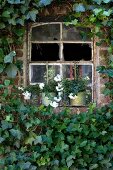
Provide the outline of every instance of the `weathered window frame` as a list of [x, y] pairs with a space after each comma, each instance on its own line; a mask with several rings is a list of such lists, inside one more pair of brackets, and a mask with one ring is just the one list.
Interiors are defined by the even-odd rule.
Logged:
[[[76, 65], [74, 64], [79, 65], [91, 65], [92, 67], [92, 101], [94, 101], [94, 83], [95, 79], [94, 81], [95, 74], [94, 61], [95, 63], [94, 55], [95, 51], [94, 53], [94, 39], [90, 41], [63, 41], [62, 38], [63, 33], [62, 30], [62, 26], [63, 22], [51, 22], [49, 23], [36, 23], [31, 25], [30, 28], [29, 32], [28, 33], [28, 59], [29, 71], [28, 72], [29, 76], [29, 84], [37, 84], [35, 83], [31, 83], [30, 80], [31, 82], [30, 75], [31, 74], [30, 67], [32, 65], [36, 65], [36, 64], [38, 65], [43, 64], [41, 65], [48, 64], [49, 65], [53, 64], [57, 65], [58, 64], [65, 64]], [[46, 62], [38, 61], [34, 62], [34, 60], [32, 63], [31, 58], [31, 49], [32, 43], [56, 43], [60, 44], [59, 50], [60, 52], [60, 61], [50, 62], [52, 61], [47, 62], [46, 60]], [[63, 61], [63, 43], [75, 43], [80, 44], [78, 43], [83, 44], [91, 44], [92, 53], [92, 57], [90, 61]], [[47, 25], [48, 24], [60, 24], [60, 40], [56, 41], [31, 41], [31, 36], [32, 28], [43, 25]]]

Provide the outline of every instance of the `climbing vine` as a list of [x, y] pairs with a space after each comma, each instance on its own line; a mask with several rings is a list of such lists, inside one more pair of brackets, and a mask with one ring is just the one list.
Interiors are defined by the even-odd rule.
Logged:
[[[79, 115], [71, 115], [68, 109], [65, 110], [58, 114], [53, 114], [53, 110], [51, 108], [42, 106], [39, 107], [33, 106], [23, 100], [23, 96], [21, 90], [14, 86], [13, 81], [21, 67], [21, 65], [17, 60], [15, 50], [17, 45], [21, 45], [23, 42], [23, 37], [25, 33], [26, 24], [29, 22], [35, 22], [45, 8], [54, 5], [63, 5], [66, 1], [72, 8], [65, 18], [65, 24], [85, 27], [86, 25], [91, 28], [91, 37], [96, 36], [99, 40], [96, 45], [100, 46], [105, 43], [109, 50], [109, 64], [107, 67], [103, 66], [97, 69], [99, 72], [109, 77], [110, 81], [106, 83], [106, 89], [105, 94], [110, 95], [112, 100], [113, 94], [113, 26], [113, 0], [39, 0], [0, 0], [0, 73], [1, 79], [0, 86], [0, 169], [9, 170], [22, 170], [26, 169], [31, 170], [39, 169], [43, 170], [52, 169], [58, 170], [81, 169], [95, 169], [100, 170], [113, 169], [113, 124], [113, 101], [107, 106], [96, 109], [95, 104], [90, 105], [87, 113], [83, 113]], [[2, 79], [3, 76], [6, 79]], [[83, 36], [85, 37], [85, 32]]]

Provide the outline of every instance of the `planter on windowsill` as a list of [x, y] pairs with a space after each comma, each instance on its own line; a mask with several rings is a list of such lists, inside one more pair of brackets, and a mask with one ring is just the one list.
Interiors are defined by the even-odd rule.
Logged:
[[86, 104], [86, 93], [84, 92], [79, 92], [76, 96], [75, 94], [75, 99], [70, 99], [70, 105], [73, 106], [85, 106]]
[[46, 95], [46, 93], [43, 92], [41, 96], [41, 100], [43, 105], [48, 106], [51, 102], [51, 98], [52, 100], [55, 96], [55, 93], [52, 92], [48, 93], [48, 95]]

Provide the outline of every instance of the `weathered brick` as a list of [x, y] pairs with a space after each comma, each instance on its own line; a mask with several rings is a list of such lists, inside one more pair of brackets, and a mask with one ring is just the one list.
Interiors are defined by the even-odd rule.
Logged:
[[22, 50], [18, 50], [17, 48], [16, 52], [16, 56], [19, 57], [23, 57], [23, 51]]

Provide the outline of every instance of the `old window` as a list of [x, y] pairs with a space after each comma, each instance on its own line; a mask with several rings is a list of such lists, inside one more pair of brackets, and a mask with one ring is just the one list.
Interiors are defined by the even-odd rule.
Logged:
[[89, 84], [88, 84], [91, 95], [90, 102], [93, 98], [93, 42], [89, 36], [87, 36], [91, 33], [89, 28], [81, 28], [73, 26], [67, 26], [63, 23], [43, 23], [32, 26], [31, 29], [29, 36], [29, 47], [30, 45], [29, 52], [29, 80], [30, 84], [33, 84], [45, 82], [45, 75], [48, 79], [49, 77], [49, 73], [51, 69], [54, 76], [58, 74], [62, 75], [62, 77], [72, 79], [76, 76], [77, 72], [81, 77], [88, 76], [89, 78]]

